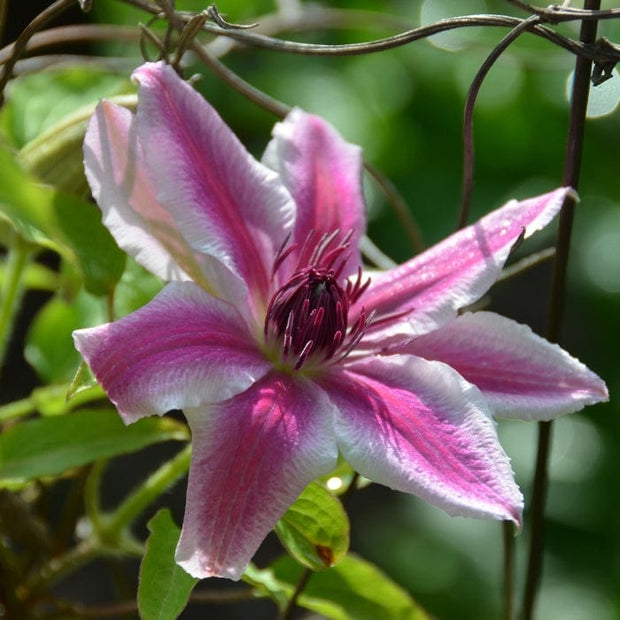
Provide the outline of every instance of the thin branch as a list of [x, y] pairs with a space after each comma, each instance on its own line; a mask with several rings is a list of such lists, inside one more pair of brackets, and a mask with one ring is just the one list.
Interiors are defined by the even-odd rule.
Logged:
[[513, 5], [526, 11], [531, 14], [535, 14], [547, 21], [551, 23], [556, 23], [572, 21], [595, 21], [611, 19], [620, 17], [620, 9], [592, 10], [561, 6], [559, 5], [551, 5], [547, 7], [537, 7], [521, 0], [507, 0]]
[[[469, 15], [441, 20], [435, 23], [405, 31], [389, 37], [358, 43], [333, 45], [297, 42], [275, 38], [252, 32], [222, 29], [209, 23], [204, 26], [205, 31], [235, 39], [248, 45], [274, 51], [305, 55], [316, 55], [343, 56], [367, 54], [396, 48], [439, 33], [460, 28], [477, 27], [482, 26], [515, 28], [525, 20], [514, 17], [498, 15]], [[556, 32], [548, 27], [537, 24], [528, 24], [528, 31], [544, 38], [562, 47], [575, 54], [585, 54], [598, 61], [607, 62], [614, 59], [618, 60], [619, 55], [612, 51], [591, 49]]]
[[529, 255], [503, 269], [496, 282], [504, 281], [521, 274], [537, 265], [550, 259], [555, 256], [555, 247], [551, 247], [539, 251]]
[[304, 568], [296, 585], [295, 589], [284, 610], [279, 617], [279, 620], [290, 620], [293, 616], [294, 611], [296, 607], [298, 599], [307, 585], [313, 573], [312, 569], [308, 568]]
[[[100, 41], [121, 41], [133, 43], [138, 42], [140, 37], [140, 31], [132, 26], [89, 24], [91, 25], [74, 25], [57, 27], [34, 33], [23, 47], [22, 54], [40, 50], [48, 47], [73, 43]], [[0, 49], [0, 64], [6, 63], [14, 54], [17, 41]]]
[[[523, 606], [523, 617], [527, 620], [532, 618], [541, 577], [544, 543], [544, 513], [547, 484], [547, 467], [551, 444], [552, 422], [540, 422], [539, 427], [538, 449], [531, 507], [531, 536]], [[577, 189], [579, 184], [586, 115], [592, 69], [592, 64], [590, 60], [580, 56], [576, 61], [572, 92], [569, 130], [566, 151], [563, 184]], [[551, 342], [559, 342], [563, 321], [566, 287], [566, 278], [574, 213], [575, 199], [570, 194], [565, 201], [560, 216], [557, 248], [549, 314], [548, 337]], [[584, 44], [592, 43], [596, 40], [597, 21], [584, 21], [581, 26], [580, 39]], [[597, 11], [600, 7], [600, 0], [585, 0], [585, 9]]]
[[397, 189], [391, 181], [373, 165], [366, 162], [364, 165], [365, 170], [373, 179], [383, 192], [403, 226], [404, 230], [416, 253], [423, 251], [425, 247], [421, 231], [409, 209], [407, 204]]
[[[209, 69], [217, 76], [234, 89], [262, 108], [269, 111], [279, 118], [283, 118], [287, 115], [291, 107], [273, 98], [251, 85], [229, 69], [222, 63], [208, 50], [197, 42], [193, 42], [189, 47]], [[172, 26], [179, 32], [183, 31], [185, 23], [165, 0], [161, 0], [167, 18]]]
[[463, 228], [467, 222], [473, 188], [475, 163], [473, 129], [473, 114], [477, 97], [483, 82], [492, 66], [500, 56], [521, 34], [527, 30], [539, 20], [538, 16], [533, 16], [523, 21], [506, 35], [488, 56], [476, 74], [468, 92], [465, 105], [463, 127], [463, 181], [461, 203], [457, 228]]
[[73, 5], [78, 0], [58, 0], [45, 9], [35, 17], [21, 33], [15, 42], [11, 56], [6, 61], [0, 80], [0, 105], [2, 105], [4, 98], [4, 89], [11, 77], [13, 68], [15, 64], [25, 51], [28, 42], [33, 35], [47, 24]]
[[[210, 23], [204, 24], [204, 30], [212, 34], [231, 38], [248, 45], [274, 51], [305, 55], [321, 55], [338, 56], [367, 54], [394, 48], [452, 29], [483, 26], [514, 28], [525, 20], [511, 16], [482, 14], [449, 18], [432, 24], [416, 28], [388, 37], [360, 43], [332, 45], [305, 43], [279, 39], [241, 29], [226, 29]], [[620, 51], [611, 49], [607, 46], [597, 46], [570, 39], [541, 24], [531, 24], [527, 30], [537, 36], [544, 38], [576, 55], [584, 56], [599, 64], [620, 61]], [[124, 0], [129, 4], [159, 17], [166, 15], [169, 19], [171, 14], [165, 14], [159, 6], [147, 0]], [[196, 13], [182, 12], [174, 12], [175, 19], [187, 21], [194, 17]]]
[[[298, 11], [273, 13], [255, 18], [257, 22], [254, 32], [272, 36], [282, 32], [303, 32], [319, 29], [323, 31], [327, 29], [361, 28], [386, 29], [398, 32], [410, 26], [404, 19], [381, 13], [352, 9], [337, 9], [314, 5], [302, 5]], [[207, 45], [218, 57], [242, 45], [240, 41], [224, 36], [216, 38]]]

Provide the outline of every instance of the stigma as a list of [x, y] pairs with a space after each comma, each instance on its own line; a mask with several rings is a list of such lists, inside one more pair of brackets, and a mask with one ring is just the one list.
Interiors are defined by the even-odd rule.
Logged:
[[[354, 281], [342, 279], [341, 273], [346, 260], [347, 236], [343, 242], [332, 245], [335, 234], [321, 239], [312, 252], [307, 251], [310, 244], [310, 236], [302, 249], [296, 271], [273, 296], [267, 310], [264, 328], [266, 341], [277, 343], [282, 361], [291, 364], [296, 370], [309, 361], [320, 362], [343, 359], [360, 340], [369, 321], [363, 310], [355, 325], [349, 328], [348, 321], [349, 307], [359, 298], [370, 282], [362, 283], [361, 268]], [[276, 260], [275, 270], [294, 248], [290, 248]]]

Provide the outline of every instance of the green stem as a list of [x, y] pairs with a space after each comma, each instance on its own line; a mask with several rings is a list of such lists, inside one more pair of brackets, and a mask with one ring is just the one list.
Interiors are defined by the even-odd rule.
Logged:
[[508, 521], [502, 521], [503, 557], [504, 595], [503, 616], [504, 620], [512, 620], [514, 615], [513, 592], [514, 558], [514, 527], [512, 522]]
[[0, 371], [2, 370], [15, 319], [20, 306], [24, 288], [23, 283], [25, 269], [33, 253], [33, 247], [15, 233], [13, 233], [12, 245], [9, 250], [4, 279], [1, 290], [0, 301]]
[[106, 517], [104, 528], [105, 533], [109, 535], [116, 535], [142, 513], [144, 509], [162, 494], [177, 480], [188, 472], [191, 454], [191, 444], [185, 447], [175, 457], [163, 465], [155, 472], [111, 514]]
[[0, 406], [0, 422], [22, 417], [40, 411], [44, 414], [51, 409], [50, 403], [59, 402], [59, 410], [53, 413], [64, 413], [86, 403], [101, 399], [106, 396], [98, 386], [80, 392], [67, 403], [65, 399], [71, 384], [55, 385], [37, 387], [28, 397]]
[[[189, 467], [191, 452], [191, 443], [151, 475], [146, 481], [111, 514], [95, 519], [93, 535], [59, 557], [53, 559], [30, 579], [25, 588], [32, 596], [62, 576], [82, 566], [97, 556], [118, 552], [123, 534], [132, 521], [141, 514], [143, 510], [169, 488], [169, 486], [186, 473]], [[96, 489], [101, 470], [95, 467], [92, 474], [94, 480], [89, 480], [86, 491], [86, 498], [92, 518], [92, 510], [98, 510], [98, 502], [91, 496]]]

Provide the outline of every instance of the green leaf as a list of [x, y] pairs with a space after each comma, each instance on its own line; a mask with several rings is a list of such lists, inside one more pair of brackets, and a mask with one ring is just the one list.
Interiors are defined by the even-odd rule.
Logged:
[[[396, 584], [371, 563], [350, 553], [336, 566], [328, 571], [313, 574], [298, 600], [298, 605], [335, 620], [427, 620], [428, 616], [415, 602], [405, 590]], [[303, 569], [293, 559], [286, 557], [272, 565], [273, 578], [282, 584], [287, 584], [291, 595]]]
[[110, 72], [80, 66], [32, 73], [12, 81], [7, 89], [7, 102], [0, 115], [0, 128], [16, 147], [21, 147], [42, 134], [68, 115], [91, 102], [95, 102], [102, 98], [127, 92], [133, 88], [127, 76], [120, 77]]
[[77, 370], [66, 393], [66, 403], [72, 401], [76, 398], [95, 392], [104, 394], [102, 389], [86, 363], [83, 360], [79, 365]]
[[82, 272], [87, 290], [98, 295], [108, 294], [120, 278], [124, 268], [125, 256], [117, 246], [107, 229], [102, 225], [100, 212], [95, 205], [41, 184], [19, 166], [8, 149], [0, 143], [0, 217], [4, 216], [24, 239], [59, 252], [63, 257], [76, 263]]
[[136, 262], [132, 257], [128, 256], [125, 270], [114, 291], [114, 310], [116, 316], [124, 316], [136, 310], [152, 300], [163, 288], [163, 282], [158, 278], [149, 272]]
[[[93, 102], [68, 115], [26, 144], [17, 154], [17, 160], [24, 168], [41, 180], [63, 191], [79, 196], [88, 196], [90, 191], [84, 172], [83, 159], [83, 143], [87, 127], [98, 101]], [[137, 104], [137, 94], [108, 98], [115, 103], [134, 110]]]
[[275, 531], [288, 552], [301, 564], [316, 571], [324, 570], [338, 563], [348, 550], [349, 542], [349, 524], [347, 516], [339, 500], [332, 495], [320, 484], [313, 482], [304, 491], [276, 525]]
[[162, 509], [146, 524], [151, 534], [146, 543], [146, 551], [140, 567], [140, 577], [138, 591], [138, 605], [140, 616], [143, 620], [171, 620], [178, 617], [185, 607], [191, 592], [198, 580], [184, 571], [174, 560], [175, 549], [180, 535], [180, 530], [173, 521], [168, 509]]
[[58, 296], [51, 299], [40, 309], [31, 325], [26, 337], [25, 356], [27, 360], [35, 369], [41, 379], [47, 383], [66, 383], [72, 380], [82, 358], [74, 347], [72, 336], [73, 330], [90, 325], [100, 324], [105, 321], [105, 308], [100, 300], [81, 291], [70, 303]]
[[115, 410], [111, 409], [96, 410], [80, 410], [63, 416], [34, 419], [19, 423], [0, 434], [0, 488], [4, 486], [15, 487], [37, 478], [59, 475], [68, 470], [97, 460], [133, 452], [154, 443], [170, 440], [186, 440], [189, 435], [185, 426], [169, 418], [146, 418], [126, 427]]

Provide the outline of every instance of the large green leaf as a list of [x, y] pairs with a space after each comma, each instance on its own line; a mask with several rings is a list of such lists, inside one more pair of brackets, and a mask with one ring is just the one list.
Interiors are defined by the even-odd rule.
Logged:
[[143, 620], [173, 620], [182, 612], [186, 605], [192, 590], [198, 580], [184, 571], [174, 560], [175, 549], [180, 535], [180, 530], [173, 521], [168, 509], [161, 509], [148, 523], [150, 535], [146, 543], [146, 551], [140, 567], [140, 578], [138, 590], [138, 604], [140, 616]]
[[82, 272], [87, 290], [97, 295], [108, 294], [122, 275], [125, 257], [101, 222], [101, 215], [96, 206], [77, 198], [41, 184], [18, 165], [9, 149], [0, 144], [0, 217], [4, 216], [26, 240], [51, 248], [77, 264]]
[[75, 66], [61, 69], [44, 71], [28, 74], [12, 81], [7, 89], [7, 101], [0, 114], [0, 128], [15, 147], [20, 148], [44, 133], [68, 115], [88, 104], [102, 98], [128, 92], [132, 87], [127, 74], [121, 77], [107, 71], [98, 70], [91, 67]]
[[[372, 564], [356, 555], [348, 554], [339, 564], [328, 571], [313, 574], [304, 589], [298, 600], [298, 605], [335, 620], [424, 620], [429, 618], [405, 590], [399, 586]], [[292, 592], [301, 575], [303, 568], [289, 557], [277, 561], [272, 568], [273, 572], [270, 578], [280, 584], [286, 584]]]
[[122, 454], [133, 452], [153, 443], [169, 440], [184, 440], [189, 437], [186, 427], [170, 418], [146, 418], [126, 427], [115, 410], [111, 409], [81, 410], [62, 416], [32, 419], [15, 425], [0, 435], [0, 487], [5, 486], [15, 487], [37, 478], [59, 475], [71, 468], [83, 465], [104, 458], [109, 458]]
[[348, 550], [349, 542], [349, 521], [340, 501], [336, 498], [320, 484], [313, 482], [302, 493], [277, 524], [275, 530], [288, 552], [303, 565], [314, 570], [324, 570], [338, 563]]
[[[59, 189], [79, 196], [88, 195], [90, 191], [85, 177], [83, 163], [83, 142], [88, 124], [98, 102], [93, 102], [68, 115], [26, 144], [16, 155], [18, 162], [27, 170], [41, 180]], [[137, 94], [108, 98], [113, 102], [133, 110], [137, 107]]]

